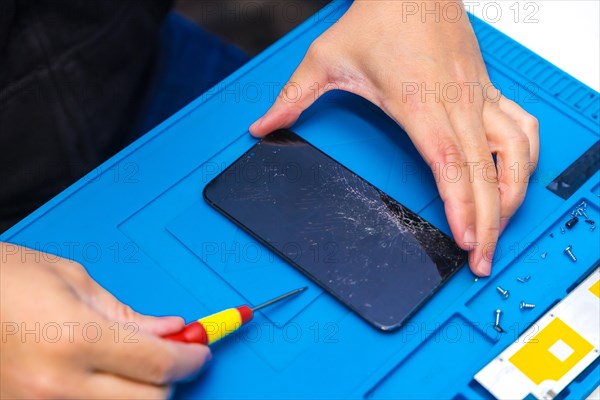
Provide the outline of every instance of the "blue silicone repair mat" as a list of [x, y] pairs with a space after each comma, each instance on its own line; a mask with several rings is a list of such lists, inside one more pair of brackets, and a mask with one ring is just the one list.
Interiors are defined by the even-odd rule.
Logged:
[[[207, 205], [202, 198], [202, 190], [209, 181], [255, 143], [246, 129], [266, 108], [302, 58], [310, 43], [342, 15], [349, 2], [334, 2], [220, 84], [72, 186], [3, 235], [1, 239], [78, 260], [84, 264], [92, 276], [123, 301], [142, 312], [157, 315], [182, 315], [189, 321], [230, 306], [254, 304], [291, 289], [307, 285], [310, 290], [286, 303], [259, 313], [248, 326], [214, 346], [212, 364], [199, 378], [178, 387], [177, 398], [491, 398], [472, 376], [511, 343], [599, 262], [599, 229], [590, 231], [584, 221], [562, 235], [561, 230], [573, 207], [585, 200], [589, 218], [600, 222], [598, 171], [569, 196], [562, 197], [545, 188], [599, 140], [599, 95], [481, 21], [473, 21], [493, 83], [541, 121], [541, 156], [537, 173], [532, 177], [526, 200], [500, 240], [492, 277], [476, 281], [465, 266], [400, 330], [390, 334], [378, 332]], [[310, 142], [449, 234], [449, 230], [432, 176], [404, 132], [372, 104], [346, 93], [331, 92], [305, 113], [293, 129]], [[581, 399], [599, 384], [598, 360], [566, 389], [571, 396]], [[502, 306], [504, 335], [493, 329], [493, 310]], [[536, 308], [526, 313], [517, 308], [521, 298], [536, 304]], [[562, 252], [570, 243], [579, 260], [574, 264]], [[499, 285], [513, 292], [508, 300], [502, 300], [495, 290]], [[515, 277], [531, 275], [528, 284], [519, 284]]]

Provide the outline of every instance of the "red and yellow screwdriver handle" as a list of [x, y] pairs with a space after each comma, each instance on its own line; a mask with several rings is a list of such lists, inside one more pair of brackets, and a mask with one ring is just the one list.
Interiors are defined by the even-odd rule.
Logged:
[[196, 343], [206, 345], [210, 345], [235, 331], [253, 318], [253, 310], [249, 307], [245, 305], [239, 307], [227, 309], [223, 311], [210, 315], [188, 324], [179, 332], [163, 337], [167, 339], [187, 343]]

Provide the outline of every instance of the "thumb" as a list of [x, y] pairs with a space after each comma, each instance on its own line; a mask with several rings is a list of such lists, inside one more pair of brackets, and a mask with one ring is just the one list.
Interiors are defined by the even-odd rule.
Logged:
[[322, 94], [331, 89], [333, 85], [328, 82], [328, 75], [326, 66], [322, 64], [316, 56], [312, 45], [305, 57], [289, 80], [279, 94], [275, 102], [267, 112], [250, 126], [249, 130], [252, 135], [256, 137], [263, 137], [277, 129], [290, 127], [295, 123], [303, 111], [315, 102]]

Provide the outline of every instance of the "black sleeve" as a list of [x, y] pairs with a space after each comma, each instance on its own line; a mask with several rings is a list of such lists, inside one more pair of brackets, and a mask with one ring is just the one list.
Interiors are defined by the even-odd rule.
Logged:
[[14, 0], [0, 0], [0, 59], [4, 60], [3, 54], [3, 50], [6, 43], [8, 39], [8, 34], [12, 25], [15, 14], [15, 7]]
[[157, 54], [159, 29], [173, 2], [164, 0], [0, 0], [0, 232], [5, 230], [124, 146], [124, 138], [135, 122]]

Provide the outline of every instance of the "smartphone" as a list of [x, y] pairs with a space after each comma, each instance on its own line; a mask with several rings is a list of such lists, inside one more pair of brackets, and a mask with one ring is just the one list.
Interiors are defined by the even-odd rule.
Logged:
[[294, 133], [288, 130], [279, 130], [261, 140], [206, 185], [203, 193], [204, 199], [212, 206], [307, 276], [361, 317], [379, 329], [389, 331], [400, 327], [456, 271], [467, 262], [467, 253], [458, 247], [452, 239], [431, 224]]

